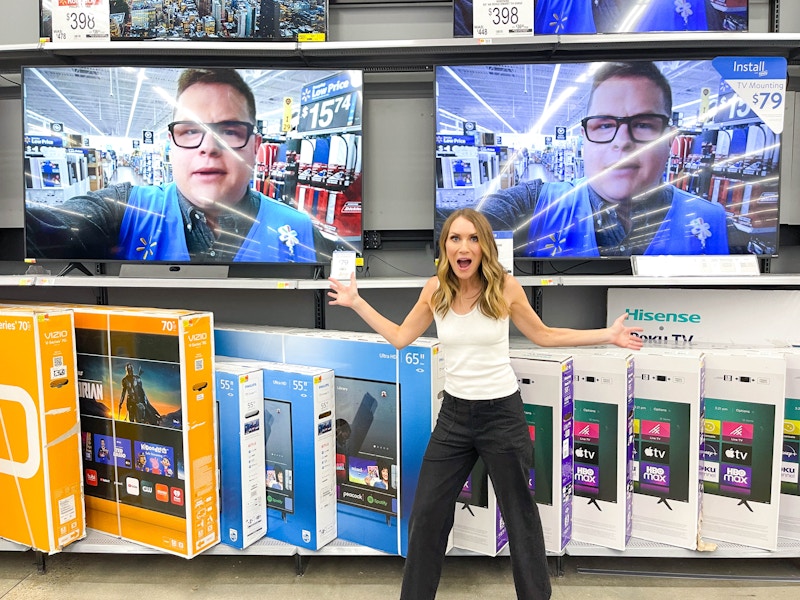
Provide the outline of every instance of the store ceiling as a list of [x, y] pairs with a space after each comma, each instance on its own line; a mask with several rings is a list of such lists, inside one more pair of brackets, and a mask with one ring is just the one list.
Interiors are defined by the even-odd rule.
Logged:
[[[463, 133], [462, 121], [477, 122], [478, 130], [500, 134], [507, 133], [554, 135], [556, 126], [575, 127], [586, 114], [585, 109], [591, 86], [591, 75], [600, 63], [542, 63], [534, 65], [496, 65], [443, 67], [437, 68], [438, 108], [437, 133]], [[709, 85], [708, 62], [682, 61], [658, 62], [659, 67], [672, 83], [674, 110], [684, 110], [681, 105], [695, 103], [694, 111], [702, 87]], [[712, 88], [712, 98], [718, 91]]]
[[[173, 108], [171, 101], [175, 96], [176, 82], [180, 69], [112, 67], [75, 67], [63, 68], [41, 67], [24, 70], [26, 134], [50, 135], [50, 122], [62, 123], [65, 132], [141, 139], [143, 131], [154, 131], [156, 140], [166, 135], [166, 126], [172, 119]], [[256, 95], [259, 119], [279, 119], [282, 114], [284, 96], [299, 98], [302, 87], [321, 78], [320, 71], [298, 70], [266, 70], [246, 69], [241, 71]]]

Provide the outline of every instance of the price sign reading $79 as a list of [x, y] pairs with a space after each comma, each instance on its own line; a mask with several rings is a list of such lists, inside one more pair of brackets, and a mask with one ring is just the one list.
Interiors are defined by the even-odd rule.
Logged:
[[533, 34], [534, 0], [473, 0], [473, 37], [487, 37], [491, 38], [529, 36]]
[[52, 17], [52, 42], [87, 42], [106, 41], [110, 40], [110, 13], [109, 0], [54, 0], [51, 5]]

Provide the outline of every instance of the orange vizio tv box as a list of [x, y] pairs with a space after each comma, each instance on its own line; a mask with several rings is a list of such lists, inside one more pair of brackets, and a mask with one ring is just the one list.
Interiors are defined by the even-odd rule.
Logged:
[[82, 484], [76, 362], [72, 310], [27, 308], [0, 308], [0, 454], [0, 496], [2, 503], [0, 522], [0, 537], [49, 554], [59, 552], [67, 545], [85, 537], [86, 529]]

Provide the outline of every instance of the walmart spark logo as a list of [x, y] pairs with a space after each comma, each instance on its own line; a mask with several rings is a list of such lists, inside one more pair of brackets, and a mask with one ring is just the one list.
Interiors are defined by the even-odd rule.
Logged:
[[568, 16], [561, 16], [557, 13], [552, 13], [553, 20], [549, 24], [550, 27], [554, 29], [553, 33], [558, 34], [566, 30], [566, 25], [568, 20]]
[[547, 243], [543, 246], [543, 250], [548, 251], [550, 256], [555, 256], [560, 255], [563, 251], [562, 246], [566, 241], [566, 237], [558, 234], [553, 233], [548, 235], [547, 239], [551, 240], [551, 243]]
[[151, 257], [155, 256], [155, 248], [157, 244], [157, 241], [150, 242], [144, 238], [139, 237], [139, 241], [141, 245], [136, 247], [136, 253], [142, 253], [141, 258], [142, 260], [146, 260]]

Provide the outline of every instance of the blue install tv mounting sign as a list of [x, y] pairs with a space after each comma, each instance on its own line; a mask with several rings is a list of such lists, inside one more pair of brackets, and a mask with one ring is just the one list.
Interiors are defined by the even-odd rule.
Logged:
[[[787, 76], [787, 60], [781, 57], [717, 57], [711, 62], [726, 84], [730, 87], [741, 102], [751, 110], [776, 134], [782, 133]], [[725, 108], [718, 107], [718, 111]]]

